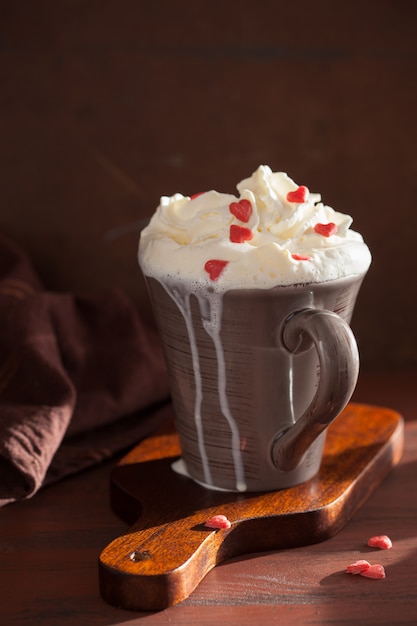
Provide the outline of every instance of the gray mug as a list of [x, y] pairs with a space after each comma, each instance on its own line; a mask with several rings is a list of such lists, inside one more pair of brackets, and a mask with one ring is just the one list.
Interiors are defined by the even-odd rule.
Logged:
[[271, 289], [240, 289], [218, 293], [214, 290], [205, 292], [191, 284], [187, 286], [180, 280], [158, 282], [155, 278], [147, 277], [147, 283], [165, 355], [182, 455], [173, 468], [208, 488], [240, 492], [274, 490], [289, 487], [311, 479], [320, 467], [327, 426], [339, 415], [350, 399], [357, 381], [359, 362], [357, 345], [349, 324], [364, 274], [325, 282], [276, 287]]

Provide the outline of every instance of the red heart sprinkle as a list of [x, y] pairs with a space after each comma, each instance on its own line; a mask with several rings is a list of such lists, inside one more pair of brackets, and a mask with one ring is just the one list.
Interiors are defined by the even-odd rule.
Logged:
[[190, 199], [193, 200], [200, 196], [204, 194], [206, 192], [198, 192], [190, 196]]
[[382, 549], [388, 549], [392, 548], [392, 542], [390, 538], [386, 535], [381, 535], [377, 536], [374, 536], [368, 539], [367, 545], [371, 547], [374, 547]]
[[374, 564], [360, 572], [359, 572], [361, 576], [362, 576], [374, 579], [384, 579], [386, 576], [385, 570], [383, 566], [379, 564]]
[[242, 243], [249, 240], [253, 239], [253, 232], [248, 228], [233, 224], [230, 227], [230, 240], [235, 243]]
[[206, 262], [204, 267], [205, 271], [209, 274], [209, 276], [212, 281], [217, 280], [220, 275], [228, 263], [228, 261], [220, 260], [213, 259]]
[[368, 561], [364, 560], [359, 560], [347, 566], [346, 572], [354, 575], [363, 573], [363, 572], [371, 567], [371, 565]]
[[292, 258], [295, 260], [303, 261], [307, 261], [311, 259], [312, 258], [306, 255], [296, 254], [297, 253], [293, 254], [292, 253]]
[[305, 186], [301, 185], [303, 186], [299, 186], [296, 190], [288, 192], [287, 195], [287, 200], [288, 202], [299, 203], [305, 202], [305, 201], [308, 197], [309, 193], [309, 189]]
[[229, 205], [229, 209], [232, 214], [238, 219], [243, 222], [247, 223], [252, 213], [252, 206], [250, 201], [246, 199], [242, 199], [237, 202], [233, 202]]
[[334, 223], [330, 222], [332, 223], [324, 224], [319, 223], [314, 226], [314, 231], [319, 234], [326, 237], [329, 237], [334, 234], [338, 231], [338, 226]]
[[225, 515], [216, 515], [211, 518], [205, 522], [205, 526], [209, 528], [216, 529], [226, 529], [231, 527], [231, 523]]

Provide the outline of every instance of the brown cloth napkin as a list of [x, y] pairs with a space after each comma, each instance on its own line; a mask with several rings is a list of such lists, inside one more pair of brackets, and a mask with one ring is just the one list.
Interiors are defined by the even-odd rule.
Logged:
[[123, 293], [115, 289], [86, 297], [45, 291], [27, 256], [15, 245], [0, 237], [0, 505], [31, 496], [43, 485], [90, 466], [134, 444], [164, 420], [170, 412], [168, 382], [161, 348], [156, 334], [145, 326], [133, 304]]

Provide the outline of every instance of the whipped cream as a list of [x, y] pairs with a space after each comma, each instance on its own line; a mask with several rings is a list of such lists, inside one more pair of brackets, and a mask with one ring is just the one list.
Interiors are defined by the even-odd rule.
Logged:
[[[220, 291], [236, 288], [269, 288], [280, 285], [327, 281], [366, 272], [371, 262], [371, 254], [361, 235], [350, 228], [353, 219], [322, 203], [320, 194], [311, 192], [305, 187], [300, 187], [285, 173], [272, 171], [270, 167], [262, 165], [251, 176], [237, 185], [239, 196], [218, 192], [213, 190], [190, 197], [177, 193], [171, 197], [163, 196], [158, 207], [149, 224], [140, 234], [139, 261], [144, 274], [159, 279], [172, 279], [201, 284], [210, 284]], [[221, 269], [215, 277], [208, 271], [206, 263], [221, 261]]]

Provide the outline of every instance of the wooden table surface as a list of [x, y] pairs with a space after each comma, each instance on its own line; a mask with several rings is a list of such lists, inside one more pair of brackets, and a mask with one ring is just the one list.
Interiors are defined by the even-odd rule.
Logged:
[[[30, 500], [0, 508], [0, 624], [36, 626], [50, 625], [91, 626], [188, 624], [193, 625], [313, 624], [390, 624], [398, 626], [417, 623], [417, 372], [401, 373], [362, 374], [354, 397], [355, 401], [386, 406], [402, 413], [406, 421], [404, 454], [401, 461], [341, 532], [327, 541], [306, 547], [252, 555], [227, 562], [212, 570], [189, 598], [181, 604], [159, 612], [139, 613], [118, 609], [103, 602], [98, 591], [98, 555], [107, 544], [126, 530], [126, 526], [110, 510], [108, 500], [109, 476], [116, 459], [43, 490]], [[384, 564], [387, 575], [384, 580], [373, 580], [345, 574], [346, 565], [360, 558]], [[371, 551], [366, 545], [367, 538], [376, 534], [388, 534], [394, 543], [391, 550]]]

